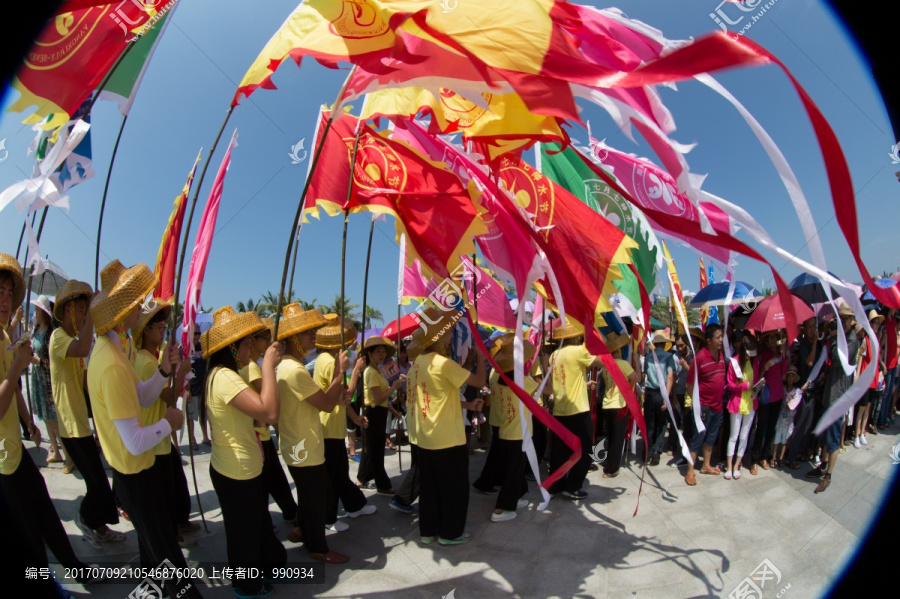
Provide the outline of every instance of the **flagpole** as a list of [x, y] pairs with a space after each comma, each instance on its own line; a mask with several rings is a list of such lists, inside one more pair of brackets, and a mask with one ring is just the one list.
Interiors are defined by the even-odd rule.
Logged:
[[[32, 271], [28, 278], [28, 290], [26, 298], [25, 310], [25, 314], [23, 322], [27, 324], [30, 314], [30, 310], [32, 289], [34, 274], [34, 269], [32, 266]], [[36, 234], [36, 240], [39, 244], [48, 211], [48, 206], [45, 206], [43, 210], [37, 233]], [[27, 270], [28, 256], [28, 251], [26, 248], [25, 259], [25, 265]]]
[[[278, 332], [283, 304], [283, 297], [294, 240], [295, 232], [303, 212], [306, 197], [312, 178], [311, 174], [315, 169], [321, 154], [328, 133], [335, 117], [335, 110], [339, 109], [342, 100], [350, 80], [357, 70], [357, 66], [354, 65], [343, 84], [327, 121], [320, 140], [318, 144], [309, 169], [310, 174], [307, 178], [298, 204], [295, 216], [292, 222], [290, 235], [286, 251], [280, 290], [274, 320], [274, 337], [277, 341]], [[351, 182], [353, 178], [352, 162], [351, 164]], [[355, 149], [354, 151], [354, 162], [355, 160]]]
[[365, 341], [366, 322], [367, 310], [367, 294], [369, 271], [371, 252], [374, 228], [374, 218], [370, 224], [370, 229], [369, 233], [367, 250], [363, 292], [362, 315], [362, 324], [363, 344]]
[[295, 242], [294, 244], [289, 283], [287, 290], [288, 294], [291, 295], [293, 290], [293, 283], [297, 259], [299, 244], [299, 235], [301, 226], [298, 222], [296, 229]]
[[127, 113], [123, 118], [121, 124], [115, 143], [109, 166], [101, 203], [97, 233], [97, 239], [95, 253], [95, 267], [94, 290], [98, 288], [100, 252], [100, 245], [103, 219], [110, 180], [117, 152], [124, 128], [128, 118]]
[[[20, 235], [20, 237], [18, 242], [16, 256], [16, 260], [18, 261], [21, 250], [22, 242], [24, 238], [24, 234], [26, 229], [27, 219], [27, 215], [25, 221], [24, 219]], [[34, 227], [35, 222], [37, 214], [35, 211], [32, 215], [32, 219], [31, 226]]]

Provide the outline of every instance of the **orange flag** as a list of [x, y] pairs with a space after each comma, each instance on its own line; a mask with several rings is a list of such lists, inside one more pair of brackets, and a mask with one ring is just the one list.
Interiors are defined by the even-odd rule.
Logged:
[[166, 302], [174, 297], [174, 283], [179, 242], [181, 238], [181, 232], [187, 201], [202, 151], [201, 148], [181, 193], [175, 200], [173, 209], [163, 235], [156, 262], [154, 273], [160, 282], [153, 293], [153, 297]]

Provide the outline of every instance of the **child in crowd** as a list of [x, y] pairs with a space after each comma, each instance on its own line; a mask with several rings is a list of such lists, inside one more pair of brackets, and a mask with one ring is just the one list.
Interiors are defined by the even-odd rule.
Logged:
[[784, 455], [788, 440], [793, 432], [793, 424], [796, 408], [802, 398], [802, 391], [796, 385], [799, 379], [798, 370], [792, 365], [785, 376], [785, 398], [776, 427], [775, 441], [775, 468], [784, 465]]

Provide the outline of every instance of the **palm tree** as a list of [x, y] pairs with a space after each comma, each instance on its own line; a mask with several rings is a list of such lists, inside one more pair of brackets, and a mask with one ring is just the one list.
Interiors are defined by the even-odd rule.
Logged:
[[238, 301], [236, 305], [236, 310], [239, 312], [248, 312], [255, 311], [259, 312], [263, 305], [261, 301], [250, 298], [246, 303]]
[[[262, 295], [260, 302], [258, 305], [258, 311], [261, 317], [273, 316], [278, 306], [278, 295], [272, 291], [268, 291]], [[291, 290], [287, 290], [285, 294], [282, 297], [282, 307], [296, 301]]]
[[298, 299], [297, 302], [303, 310], [309, 310], [316, 309], [317, 298], [313, 298], [310, 302], [302, 299]]
[[374, 321], [381, 323], [385, 322], [383, 316], [380, 310], [377, 309], [370, 305], [366, 305], [366, 315], [364, 323], [358, 323], [360, 326], [360, 330], [365, 330], [366, 326], [370, 327]]
[[318, 309], [325, 314], [332, 313], [340, 315], [343, 307], [343, 317], [351, 320], [358, 324], [359, 315], [356, 311], [360, 305], [351, 303], [350, 298], [345, 296], [342, 301], [341, 295], [336, 294], [332, 305], [320, 304]]

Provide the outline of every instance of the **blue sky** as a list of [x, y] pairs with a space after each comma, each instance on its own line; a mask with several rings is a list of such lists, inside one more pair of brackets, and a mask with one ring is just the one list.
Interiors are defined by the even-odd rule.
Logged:
[[[243, 73], [296, 4], [295, 0], [267, 0], [263, 11], [258, 2], [183, 0], [152, 61], [126, 126], [111, 181], [101, 248], [101, 266], [114, 257], [129, 265], [140, 261], [153, 263], [172, 204], [200, 147], [209, 148]], [[238, 147], [234, 150], [202, 297], [204, 305], [219, 307], [278, 289], [290, 224], [306, 174], [307, 163], [291, 164], [290, 148], [304, 137], [309, 151], [319, 104], [332, 102], [347, 71], [329, 70], [307, 60], [301, 69], [287, 61], [274, 77], [279, 90], [259, 90], [235, 110], [208, 172], [194, 220], [195, 227], [232, 130], [239, 129]], [[900, 264], [893, 240], [898, 184], [889, 154], [894, 143], [882, 101], [857, 48], [823, 2], [816, 0], [778, 0], [745, 34], [770, 50], [789, 67], [829, 119], [847, 156], [856, 189], [863, 257], [873, 274], [895, 271]], [[703, 188], [747, 208], [784, 249], [810, 259], [797, 220], [781, 182], [750, 130], [731, 106], [699, 84], [688, 82], [660, 93], [679, 127], [672, 137], [681, 142], [699, 144], [688, 156], [693, 172], [709, 174]], [[753, 113], [774, 138], [797, 173], [815, 216], [831, 271], [856, 283], [860, 277], [835, 221], [824, 168], [809, 123], [789, 83], [776, 67], [765, 67], [718, 74], [717, 78]], [[75, 278], [92, 282], [97, 219], [108, 164], [121, 118], [113, 104], [101, 101], [91, 114], [95, 178], [71, 190], [71, 213], [49, 212], [41, 249]], [[303, 227], [295, 290], [301, 298], [330, 303], [340, 286], [340, 219], [324, 217]], [[713, 0], [624, 0], [616, 4], [630, 17], [652, 24], [673, 39], [701, 36], [717, 27], [709, 16], [718, 6]], [[391, 221], [376, 223], [368, 300], [389, 319], [396, 314], [397, 247]], [[31, 173], [31, 158], [24, 153], [34, 134], [17, 113], [1, 114], [0, 135], [10, 155], [0, 166], [0, 190]], [[369, 216], [353, 215], [350, 220], [347, 255], [347, 296], [361, 303]], [[631, 143], [599, 108], [582, 104], [595, 136], [619, 149], [656, 159], [646, 145]], [[691, 251], [669, 243], [685, 289], [698, 289], [697, 257]], [[1, 251], [14, 253], [23, 217], [10, 205], [0, 215]], [[767, 267], [741, 258], [737, 277], [756, 286], [775, 286]], [[787, 281], [799, 273], [789, 265], [780, 271]], [[571, 136], [585, 143], [586, 131], [575, 126]], [[784, 261], [767, 255], [778, 269]]]

